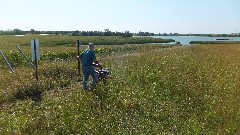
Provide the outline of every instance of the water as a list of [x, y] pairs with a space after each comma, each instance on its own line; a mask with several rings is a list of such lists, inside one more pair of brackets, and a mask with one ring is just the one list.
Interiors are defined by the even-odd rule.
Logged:
[[[153, 36], [153, 38], [171, 39], [173, 39], [177, 42], [178, 40], [181, 44], [185, 45], [189, 44], [190, 41], [224, 41], [222, 42], [227, 41], [240, 41], [240, 37], [215, 37], [199, 36]], [[230, 39], [228, 40], [215, 40], [217, 39]], [[176, 42], [172, 42], [170, 43], [174, 43]]]

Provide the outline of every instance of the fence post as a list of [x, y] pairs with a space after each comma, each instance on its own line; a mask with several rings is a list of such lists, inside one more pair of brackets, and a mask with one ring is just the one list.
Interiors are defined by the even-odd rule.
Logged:
[[26, 60], [33, 69], [35, 69], [35, 67], [31, 62], [20, 48], [17, 44], [16, 46], [17, 48]]
[[0, 49], [0, 53], [7, 64], [12, 73], [14, 73], [13, 69], [8, 61]]
[[34, 38], [34, 49], [35, 61], [34, 59], [35, 63], [35, 65], [36, 69], [35, 67], [36, 71], [36, 79], [38, 82], [38, 74], [37, 61], [37, 54], [36, 50], [37, 52], [36, 46], [36, 42]]
[[[77, 54], [79, 57], [80, 53], [80, 49], [81, 43], [78, 39], [77, 42]], [[80, 59], [78, 59], [78, 74], [80, 77]]]

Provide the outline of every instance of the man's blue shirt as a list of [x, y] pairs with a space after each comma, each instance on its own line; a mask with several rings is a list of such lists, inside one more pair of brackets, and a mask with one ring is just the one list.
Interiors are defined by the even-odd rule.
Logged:
[[95, 52], [93, 50], [87, 49], [85, 51], [80, 54], [81, 61], [83, 66], [92, 66], [92, 64], [94, 60], [96, 57]]

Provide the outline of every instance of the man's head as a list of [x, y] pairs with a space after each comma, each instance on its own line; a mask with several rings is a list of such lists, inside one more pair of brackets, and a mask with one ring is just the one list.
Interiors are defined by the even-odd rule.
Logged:
[[93, 50], [94, 48], [94, 44], [93, 43], [89, 43], [88, 48], [88, 49]]

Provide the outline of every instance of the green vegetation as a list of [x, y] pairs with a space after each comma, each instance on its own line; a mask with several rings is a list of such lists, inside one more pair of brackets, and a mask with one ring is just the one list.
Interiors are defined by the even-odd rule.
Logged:
[[47, 58], [41, 61], [39, 67], [40, 82], [36, 84], [34, 76], [34, 70], [23, 64], [19, 64], [15, 66], [15, 74], [11, 74], [5, 65], [1, 64], [0, 71], [0, 134], [240, 134], [240, 106], [239, 102], [240, 84], [240, 44], [195, 45], [186, 46], [163, 45], [147, 45], [97, 46], [97, 54], [102, 61], [103, 65], [111, 69], [113, 78], [108, 80], [108, 85], [99, 84], [96, 90], [100, 95], [94, 96], [93, 92], [88, 92], [84, 93], [80, 81], [80, 77], [76, 75], [76, 71], [77, 63], [73, 55], [69, 51], [69, 56], [62, 56], [62, 54], [75, 47], [69, 46], [45, 46], [43, 50], [51, 50], [50, 53], [57, 53], [55, 58], [48, 60], [54, 56], [43, 56]]
[[54, 35], [47, 35], [49, 36], [43, 35], [31, 35], [27, 36], [19, 36], [21, 37], [15, 36], [0, 36], [0, 50], [7, 53], [10, 51], [8, 50], [13, 50], [14, 46], [19, 45], [26, 51], [29, 51], [30, 47], [30, 40], [36, 38], [34, 39], [39, 39], [41, 47], [42, 50], [46, 47], [60, 47], [58, 46], [65, 47], [75, 47], [76, 45], [76, 40], [80, 40], [82, 45], [86, 45], [90, 42], [92, 42], [96, 45], [117, 45], [132, 44], [136, 44], [157, 43], [165, 43], [174, 42], [174, 40], [170, 39], [160, 39], [148, 37], [120, 37], [116, 36], [112, 37], [108, 36], [74, 36]]

